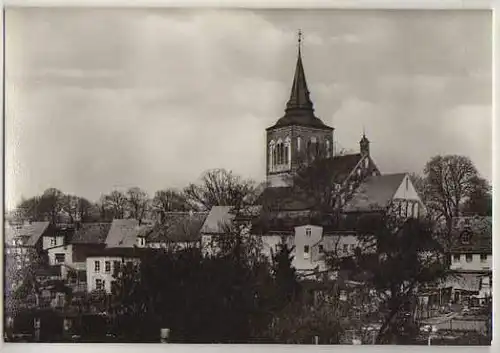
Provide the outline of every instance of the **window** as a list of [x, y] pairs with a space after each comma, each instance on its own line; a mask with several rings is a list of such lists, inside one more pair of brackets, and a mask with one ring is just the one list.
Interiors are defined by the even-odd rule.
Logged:
[[56, 237], [52, 237], [50, 242], [50, 246], [56, 246], [57, 242]]
[[324, 249], [323, 245], [320, 244], [318, 247], [318, 250], [320, 254], [324, 253]]
[[311, 235], [311, 228], [306, 228], [306, 236], [310, 237]]
[[460, 239], [463, 244], [469, 244], [471, 240], [472, 234], [471, 235], [470, 231], [464, 231], [461, 235]]
[[349, 244], [343, 244], [343, 251], [346, 255], [348, 253], [349, 249]]
[[309, 247], [310, 246], [306, 245], [304, 247], [304, 257], [307, 258], [309, 257]]
[[55, 256], [55, 262], [58, 263], [64, 263], [65, 261], [65, 254], [63, 253], [56, 253]]
[[460, 254], [454, 254], [453, 257], [453, 262], [460, 262]]
[[330, 144], [329, 140], [326, 140], [325, 143], [326, 153], [326, 157], [329, 158], [330, 156]]
[[114, 266], [114, 271], [116, 271], [120, 269], [120, 261], [114, 261], [113, 268]]
[[473, 258], [472, 254], [466, 254], [466, 262], [472, 262]]
[[94, 261], [94, 266], [95, 272], [100, 272], [100, 261]]
[[111, 272], [111, 262], [109, 261], [105, 261], [105, 272], [107, 273]]
[[301, 137], [297, 137], [297, 151], [300, 151], [301, 149]]
[[96, 290], [103, 290], [104, 288], [104, 281], [101, 279], [96, 279], [95, 284], [96, 282]]
[[484, 263], [485, 262], [487, 261], [487, 254], [480, 254], [480, 261]]

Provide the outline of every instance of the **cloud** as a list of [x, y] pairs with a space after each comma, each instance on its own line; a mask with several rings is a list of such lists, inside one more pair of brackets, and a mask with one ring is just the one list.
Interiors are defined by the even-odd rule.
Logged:
[[150, 193], [168, 186], [181, 187], [194, 180], [207, 168], [224, 167], [244, 176], [260, 180], [265, 178], [265, 129], [282, 116], [290, 89], [297, 52], [297, 28], [304, 30], [303, 56], [307, 79], [317, 115], [335, 128], [336, 139], [344, 148], [357, 149], [363, 124], [372, 143], [373, 155], [383, 171], [419, 170], [432, 155], [439, 153], [459, 153], [471, 156], [485, 176], [491, 177], [491, 141], [480, 135], [491, 130], [491, 17], [487, 11], [456, 12], [452, 11], [303, 11], [86, 9], [19, 8], [7, 10], [7, 45], [6, 190], [10, 208], [22, 197], [35, 195], [52, 186], [93, 199], [117, 186], [139, 185]]

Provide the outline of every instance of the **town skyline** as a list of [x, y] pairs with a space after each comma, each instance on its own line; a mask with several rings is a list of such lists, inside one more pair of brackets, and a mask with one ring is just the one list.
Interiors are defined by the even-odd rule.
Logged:
[[[50, 186], [97, 201], [99, 195], [118, 187], [139, 186], [151, 194], [166, 187], [181, 187], [196, 180], [207, 169], [224, 168], [257, 181], [265, 181], [265, 130], [282, 116], [290, 91], [297, 51], [297, 29], [301, 29], [304, 35], [302, 52], [306, 77], [318, 118], [335, 128], [334, 139], [343, 148], [356, 151], [364, 129], [372, 144], [372, 156], [383, 172], [421, 172], [428, 159], [437, 154], [460, 154], [470, 157], [483, 177], [491, 181], [491, 44], [487, 30], [491, 31], [491, 19], [488, 11], [434, 13], [423, 11], [397, 11], [395, 15], [382, 11], [331, 11], [321, 14], [317, 11], [212, 11], [76, 10], [8, 9], [7, 14], [7, 55], [6, 184], [7, 208], [12, 209], [22, 197], [32, 197]], [[404, 46], [401, 41], [411, 35], [413, 42]], [[355, 25], [359, 18], [367, 20], [368, 25]], [[76, 48], [67, 43], [76, 40], [83, 45]], [[432, 39], [426, 31], [439, 30]], [[110, 32], [110, 21], [119, 28]], [[247, 24], [231, 31], [236, 23]]]

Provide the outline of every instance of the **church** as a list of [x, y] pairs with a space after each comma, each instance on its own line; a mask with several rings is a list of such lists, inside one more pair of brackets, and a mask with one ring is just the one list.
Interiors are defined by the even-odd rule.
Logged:
[[[322, 254], [327, 251], [336, 251], [341, 256], [350, 254], [358, 246], [358, 237], [355, 229], [338, 220], [362, 214], [377, 212], [393, 212], [402, 217], [419, 217], [426, 211], [407, 173], [382, 174], [370, 154], [370, 142], [364, 132], [359, 141], [359, 152], [351, 154], [337, 154], [334, 147], [334, 128], [325, 124], [315, 113], [307, 83], [301, 52], [301, 35], [299, 31], [298, 53], [290, 95], [282, 117], [266, 130], [266, 187], [259, 198], [252, 217], [242, 217], [251, 222], [250, 233], [261, 238], [264, 252], [270, 255], [284, 238], [294, 249], [294, 266], [300, 272], [309, 273], [323, 268]], [[235, 216], [231, 207], [217, 206], [210, 211], [206, 221], [212, 223], [202, 228], [202, 246], [217, 234], [217, 225], [233, 220]]]

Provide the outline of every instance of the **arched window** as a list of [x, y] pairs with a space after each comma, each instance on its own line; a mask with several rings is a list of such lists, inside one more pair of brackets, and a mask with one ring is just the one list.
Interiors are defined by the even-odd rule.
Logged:
[[418, 202], [415, 202], [413, 206], [413, 217], [418, 218], [419, 216], [419, 206]]
[[301, 137], [299, 137], [301, 136], [297, 137], [297, 151], [300, 151], [301, 149]]
[[274, 154], [275, 144], [274, 140], [272, 140], [269, 145], [269, 169], [271, 170], [275, 163], [274, 158]]
[[291, 162], [291, 141], [289, 137], [286, 137], [285, 142], [285, 149], [284, 154], [285, 160], [285, 164], [289, 165]]
[[276, 166], [277, 164], [277, 153], [278, 145], [274, 145], [273, 148], [273, 165]]
[[282, 164], [283, 148], [283, 144], [281, 139], [279, 139], [277, 143], [277, 154], [276, 163], [277, 165], [281, 165]]
[[325, 141], [326, 157], [329, 158], [330, 156], [330, 144], [329, 140], [327, 140]]
[[369, 159], [367, 158], [365, 158], [364, 163], [364, 167], [367, 168], [369, 167]]

